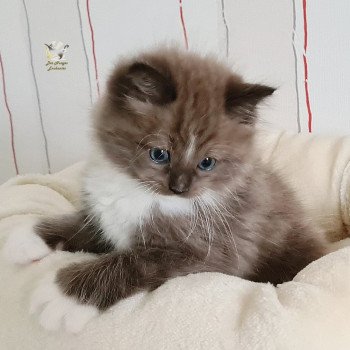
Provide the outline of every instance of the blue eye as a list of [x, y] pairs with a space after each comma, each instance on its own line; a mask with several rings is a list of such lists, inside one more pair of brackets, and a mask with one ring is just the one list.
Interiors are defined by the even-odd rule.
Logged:
[[158, 164], [165, 164], [169, 163], [170, 159], [170, 155], [168, 151], [166, 150], [154, 147], [155, 148], [150, 149], [149, 153], [152, 160], [153, 161]]
[[201, 170], [205, 171], [209, 171], [213, 169], [215, 167], [216, 161], [214, 158], [206, 157], [198, 164], [198, 168]]

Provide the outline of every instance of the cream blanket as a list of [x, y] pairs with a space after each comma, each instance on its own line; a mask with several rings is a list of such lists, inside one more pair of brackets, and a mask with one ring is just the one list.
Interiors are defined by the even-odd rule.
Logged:
[[[42, 329], [35, 316], [30, 316], [28, 312], [30, 294], [40, 278], [73, 261], [77, 261], [87, 256], [80, 253], [55, 252], [41, 261], [26, 267], [11, 266], [0, 260], [0, 350], [101, 349], [155, 349], [250, 349], [350, 349], [350, 248], [345, 247], [313, 263], [298, 274], [292, 282], [284, 283], [276, 288], [268, 284], [253, 283], [235, 277], [212, 273], [197, 274], [171, 280], [152, 293], [140, 293], [119, 303], [96, 319], [90, 322], [82, 333], [75, 335], [59, 332], [49, 332]], [[349, 231], [350, 221], [350, 138], [317, 137], [306, 135], [290, 135], [285, 133], [263, 134], [259, 138], [259, 147], [263, 152], [265, 161], [271, 164], [288, 179], [309, 212], [310, 219], [329, 232], [329, 237], [335, 241], [345, 237]], [[49, 215], [72, 211], [79, 205], [79, 183], [82, 164], [78, 164], [55, 175], [30, 175], [17, 177], [0, 186], [0, 250], [13, 228], [36, 215]]]

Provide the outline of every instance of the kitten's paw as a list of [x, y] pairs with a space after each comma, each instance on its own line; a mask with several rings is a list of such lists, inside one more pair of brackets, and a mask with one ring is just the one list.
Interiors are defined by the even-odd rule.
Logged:
[[63, 324], [67, 332], [76, 333], [80, 332], [90, 320], [98, 315], [98, 310], [96, 307], [89, 305], [84, 305], [77, 302], [73, 297], [69, 297], [63, 294], [59, 287], [55, 282], [54, 276], [50, 276], [42, 280], [40, 284], [34, 292], [31, 299], [30, 314], [39, 313], [39, 324], [47, 330], [58, 330]]
[[29, 220], [15, 228], [13, 232], [9, 236], [3, 248], [2, 254], [5, 260], [11, 263], [18, 264], [28, 264], [41, 259], [48, 255], [52, 251], [40, 237], [35, 233], [34, 229], [37, 219]]

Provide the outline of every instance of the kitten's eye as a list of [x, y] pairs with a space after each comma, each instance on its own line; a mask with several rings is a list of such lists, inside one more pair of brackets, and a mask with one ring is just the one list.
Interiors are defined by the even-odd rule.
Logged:
[[216, 160], [214, 158], [206, 157], [198, 164], [198, 168], [201, 170], [205, 171], [209, 171], [213, 169], [216, 163]]
[[154, 147], [155, 148], [150, 149], [149, 153], [150, 155], [150, 157], [155, 163], [160, 164], [165, 164], [169, 163], [170, 159], [170, 155], [168, 151], [166, 150]]

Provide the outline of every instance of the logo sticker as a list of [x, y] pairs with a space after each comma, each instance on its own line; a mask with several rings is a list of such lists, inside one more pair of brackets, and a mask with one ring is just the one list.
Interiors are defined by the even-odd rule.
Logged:
[[66, 56], [67, 51], [69, 47], [69, 45], [68, 44], [64, 44], [61, 42], [52, 41], [51, 43], [47, 44], [45, 42], [45, 50], [47, 61], [46, 65], [47, 71], [56, 70], [66, 70], [67, 68], [68, 62]]

